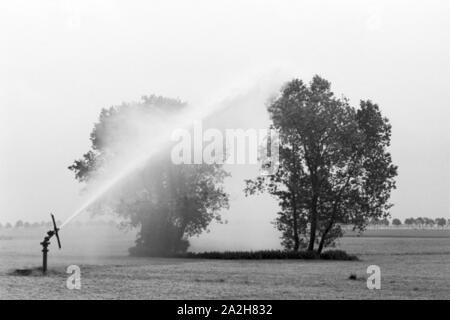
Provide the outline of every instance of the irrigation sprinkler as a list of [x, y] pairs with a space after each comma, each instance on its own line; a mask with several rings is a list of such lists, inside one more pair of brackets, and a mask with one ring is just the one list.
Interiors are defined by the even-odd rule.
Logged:
[[42, 270], [44, 274], [47, 272], [47, 259], [48, 247], [50, 244], [50, 239], [55, 235], [57, 239], [59, 249], [61, 249], [61, 245], [59, 235], [58, 233], [59, 229], [56, 225], [55, 219], [53, 214], [51, 214], [51, 216], [53, 224], [53, 230], [48, 231], [47, 234], [44, 239], [40, 244], [42, 245], [43, 249], [42, 248], [43, 258], [43, 263]]

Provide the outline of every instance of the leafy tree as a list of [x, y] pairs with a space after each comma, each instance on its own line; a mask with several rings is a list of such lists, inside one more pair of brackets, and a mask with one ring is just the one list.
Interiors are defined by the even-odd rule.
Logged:
[[[121, 184], [109, 197], [105, 197], [93, 206], [91, 210], [113, 212], [126, 219], [128, 225], [140, 228], [136, 241], [136, 246], [130, 249], [130, 253], [136, 255], [166, 255], [186, 251], [189, 245], [187, 238], [205, 231], [213, 220], [221, 222], [220, 209], [228, 206], [228, 197], [223, 188], [223, 182], [227, 174], [219, 164], [205, 165], [174, 165], [170, 158], [170, 148], [166, 148], [148, 160], [146, 164], [124, 179]], [[91, 134], [92, 149], [68, 168], [74, 172], [77, 180], [88, 183], [95, 180], [99, 172], [103, 171], [106, 164], [112, 162], [126, 153], [128, 141], [140, 140], [141, 128], [136, 125], [136, 115], [145, 121], [146, 130], [153, 128], [152, 134], [158, 134], [158, 127], [153, 127], [156, 122], [182, 111], [187, 105], [177, 100], [152, 95], [143, 97], [140, 102], [121, 105], [102, 110], [99, 119]]]
[[15, 225], [15, 228], [19, 228], [24, 226], [24, 224], [22, 220], [18, 220]]
[[400, 226], [402, 224], [400, 220], [396, 218], [394, 220], [393, 218], [392, 225], [396, 226]]
[[414, 225], [415, 223], [415, 219], [413, 218], [407, 218], [406, 220], [405, 218], [404, 224], [410, 226]]
[[426, 226], [431, 227], [433, 227], [435, 223], [436, 222], [432, 219], [427, 217], [425, 219], [424, 217], [424, 222]]
[[30, 228], [31, 226], [32, 225], [28, 222], [26, 222], [22, 225], [26, 228]]
[[445, 218], [438, 218], [436, 219], [435, 220], [435, 224], [440, 227], [442, 228], [446, 225], [446, 221], [447, 222]]
[[380, 219], [376, 218], [370, 218], [372, 219], [368, 220], [368, 225], [374, 226], [378, 226], [382, 224]]
[[420, 227], [423, 227], [425, 223], [425, 222], [424, 218], [420, 217], [419, 217], [415, 219], [415, 224]]
[[5, 224], [5, 229], [9, 229], [12, 228], [11, 222], [10, 224], [9, 222]]
[[387, 218], [390, 206], [389, 201], [391, 190], [396, 187], [394, 179], [397, 174], [397, 167], [392, 164], [391, 156], [386, 149], [390, 146], [391, 126], [387, 119], [383, 117], [377, 105], [369, 101], [361, 101], [358, 109], [350, 106], [347, 98], [337, 98], [330, 88], [330, 83], [316, 75], [309, 85], [295, 79], [286, 84], [282, 89], [280, 95], [270, 102], [268, 108], [274, 128], [278, 130], [280, 149], [279, 153], [280, 163], [279, 169], [274, 175], [259, 177], [254, 180], [248, 180], [245, 189], [247, 195], [266, 191], [278, 199], [280, 208], [275, 224], [282, 233], [283, 244], [286, 248], [296, 250], [305, 244], [310, 252], [318, 242], [318, 253], [326, 246], [333, 244], [335, 239], [343, 235], [341, 224], [352, 224], [355, 229], [364, 230], [369, 218]]

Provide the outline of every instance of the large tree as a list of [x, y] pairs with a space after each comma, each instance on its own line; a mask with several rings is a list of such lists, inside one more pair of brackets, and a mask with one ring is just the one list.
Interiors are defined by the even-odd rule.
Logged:
[[[140, 228], [135, 247], [130, 249], [131, 253], [137, 255], [168, 255], [186, 251], [189, 244], [187, 238], [198, 234], [207, 229], [212, 220], [221, 222], [220, 209], [228, 206], [228, 197], [223, 188], [223, 181], [227, 174], [220, 165], [215, 164], [207, 165], [173, 164], [170, 157], [170, 145], [150, 157], [146, 163], [123, 179], [119, 185], [111, 191], [109, 195], [103, 197], [90, 208], [94, 211], [109, 211], [125, 218], [130, 225]], [[176, 100], [152, 95], [144, 97], [140, 102], [128, 103], [102, 110], [99, 119], [91, 134], [91, 149], [68, 168], [75, 172], [76, 179], [89, 185], [103, 175], [107, 165], [125, 156], [128, 151], [127, 146], [158, 134], [161, 127], [156, 125], [160, 120], [167, 119], [186, 108], [186, 104]], [[142, 137], [143, 130], [147, 136]], [[155, 130], [150, 129], [155, 124]]]
[[283, 87], [279, 95], [270, 102], [268, 108], [274, 128], [279, 132], [280, 164], [279, 170], [273, 175], [260, 177], [247, 181], [246, 194], [267, 191], [279, 200], [280, 208], [275, 224], [282, 233], [283, 245], [288, 249], [297, 250], [304, 246], [310, 251], [314, 250], [317, 243], [319, 253], [325, 247], [333, 244], [335, 239], [342, 235], [341, 224], [350, 224], [362, 231], [370, 219], [381, 219], [389, 216], [389, 199], [391, 191], [395, 186], [394, 178], [397, 174], [397, 167], [392, 164], [391, 156], [388, 151], [391, 135], [391, 126], [386, 118], [382, 116], [378, 106], [370, 101], [361, 101], [358, 109], [351, 106], [345, 97], [337, 98], [331, 90], [329, 82], [316, 75], [309, 85], [298, 79], [292, 80]]

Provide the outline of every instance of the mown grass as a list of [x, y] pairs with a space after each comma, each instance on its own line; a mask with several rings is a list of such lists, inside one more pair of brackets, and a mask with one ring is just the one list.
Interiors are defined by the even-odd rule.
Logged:
[[[224, 260], [202, 259], [135, 258], [127, 256], [128, 248], [134, 245], [135, 235], [111, 228], [88, 227], [77, 228], [69, 226], [63, 231], [63, 250], [58, 250], [55, 242], [51, 244], [49, 255], [49, 272], [47, 277], [37, 271], [33, 277], [11, 275], [12, 270], [33, 268], [41, 264], [41, 250], [38, 244], [46, 230], [36, 230], [35, 234], [27, 231], [5, 233], [4, 228], [0, 233], [14, 238], [10, 241], [0, 241], [0, 298], [5, 299], [184, 299], [188, 297], [201, 299], [450, 299], [450, 278], [448, 274], [450, 243], [449, 239], [427, 237], [421, 238], [408, 236], [403, 238], [347, 237], [340, 239], [338, 248], [357, 255], [362, 261], [288, 260]], [[65, 272], [69, 264], [79, 265], [81, 269], [82, 290], [65, 290], [65, 283], [68, 276]], [[366, 284], [368, 265], [379, 265], [382, 269], [382, 290], [368, 290]], [[192, 247], [200, 252], [213, 250], [214, 246]], [[352, 273], [356, 279], [348, 280]]]

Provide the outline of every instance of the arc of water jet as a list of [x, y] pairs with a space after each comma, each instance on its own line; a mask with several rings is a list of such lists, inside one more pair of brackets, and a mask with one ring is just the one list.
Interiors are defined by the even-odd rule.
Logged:
[[[61, 229], [65, 226], [77, 216], [87, 209], [97, 200], [123, 179], [149, 160], [157, 153], [153, 151], [132, 161], [116, 175], [101, 186], [85, 203], [63, 222], [59, 228]], [[194, 119], [203, 119], [210, 115], [217, 109], [217, 108], [206, 109], [206, 112], [200, 112], [198, 108], [196, 109], [188, 110], [184, 113], [192, 113], [191, 115], [185, 114], [179, 115], [178, 125], [172, 126], [175, 129], [188, 127]], [[156, 140], [156, 145], [152, 143], [152, 149], [159, 151], [163, 144], [170, 141], [166, 140], [164, 135], [162, 135]]]
[[[98, 199], [109, 191], [114, 186], [124, 178], [142, 165], [157, 153], [152, 151], [151, 153], [143, 156], [131, 162], [116, 175], [101, 186], [85, 203], [63, 222], [59, 229], [63, 227], [88, 208]], [[184, 114], [179, 115], [179, 124], [173, 129], [185, 128], [192, 124], [193, 120], [203, 119], [209, 116], [215, 112], [227, 106], [230, 101], [229, 99], [222, 99], [215, 101], [209, 105], [214, 107], [194, 108], [191, 110], [186, 110]], [[161, 147], [163, 143], [168, 142], [163, 135], [158, 139], [158, 143], [156, 146], [152, 145], [153, 150], [158, 149], [157, 147]], [[270, 83], [273, 85], [276, 83]]]
[[119, 182], [126, 176], [132, 172], [139, 167], [139, 164], [143, 164], [144, 160], [148, 160], [151, 156], [150, 155], [144, 159], [141, 159], [138, 161], [130, 163], [126, 168], [120, 171], [120, 173], [113, 178], [109, 180], [96, 192], [77, 210], [63, 222], [59, 228], [61, 229], [77, 216], [88, 208], [97, 200], [102, 196], [108, 192], [113, 186]]

